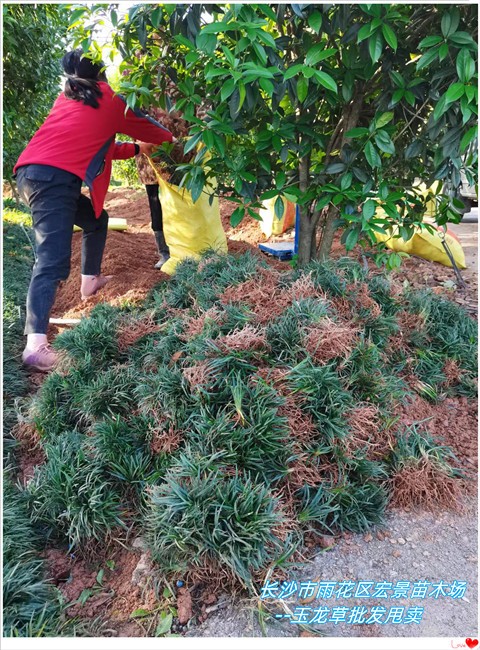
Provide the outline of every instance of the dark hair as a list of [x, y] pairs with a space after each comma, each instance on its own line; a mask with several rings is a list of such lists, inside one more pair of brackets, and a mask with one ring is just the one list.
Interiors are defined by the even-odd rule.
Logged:
[[63, 68], [67, 76], [64, 92], [66, 97], [83, 103], [94, 108], [98, 108], [99, 104], [98, 99], [103, 95], [97, 81], [106, 81], [106, 76], [102, 69], [104, 66], [103, 62], [95, 63], [90, 59], [85, 56], [84, 52], [80, 48], [65, 54], [62, 60]]

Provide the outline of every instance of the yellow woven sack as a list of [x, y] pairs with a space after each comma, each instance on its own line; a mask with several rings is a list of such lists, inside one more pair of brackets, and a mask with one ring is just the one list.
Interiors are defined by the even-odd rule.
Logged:
[[260, 222], [260, 228], [267, 238], [273, 235], [279, 235], [295, 225], [295, 204], [294, 204], [283, 197], [284, 209], [283, 215], [280, 220], [276, 216], [274, 206], [276, 201], [276, 197], [263, 201], [263, 206], [259, 211], [259, 215], [262, 219]]
[[209, 249], [213, 249], [220, 253], [227, 253], [227, 243], [226, 236], [221, 223], [218, 197], [214, 198], [210, 206], [209, 199], [212, 188], [205, 187], [199, 199], [194, 203], [189, 191], [166, 182], [151, 163], [158, 179], [160, 199], [162, 208], [164, 236], [170, 251], [170, 257], [160, 270], [170, 275], [173, 274], [178, 263], [183, 259], [200, 257], [201, 253]]
[[[398, 227], [389, 229], [388, 233], [381, 233], [375, 232], [376, 241], [383, 242], [390, 249], [399, 252], [404, 252], [429, 260], [437, 262], [449, 267], [453, 266], [442, 244], [442, 241], [438, 230], [432, 233], [427, 230], [418, 229], [410, 240], [407, 241], [402, 238], [393, 236], [398, 232]], [[445, 241], [457, 266], [462, 269], [466, 268], [464, 252], [460, 242], [452, 232], [447, 230], [445, 234]]]

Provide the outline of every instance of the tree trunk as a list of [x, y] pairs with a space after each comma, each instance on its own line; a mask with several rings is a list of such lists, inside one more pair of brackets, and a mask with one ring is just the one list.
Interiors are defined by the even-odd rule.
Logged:
[[[328, 153], [326, 164], [329, 163], [331, 152], [338, 147], [340, 151], [349, 139], [345, 137], [345, 133], [357, 126], [362, 111], [365, 91], [363, 84], [357, 84], [354, 95], [350, 103], [345, 106], [343, 113], [339, 122], [343, 127], [341, 136], [338, 129], [335, 129], [327, 149]], [[327, 214], [322, 218], [320, 240], [316, 254], [317, 258], [321, 261], [327, 260], [329, 256], [337, 227], [335, 223], [338, 216], [338, 210], [334, 205], [330, 204]]]
[[[312, 228], [312, 224], [308, 207], [304, 206], [300, 206], [300, 226], [298, 252], [298, 262], [299, 266], [304, 266], [309, 263], [312, 258], [312, 234], [315, 235], [315, 229]], [[313, 249], [313, 258], [315, 254], [315, 249]]]
[[321, 262], [326, 261], [329, 257], [335, 234], [337, 227], [335, 223], [338, 213], [337, 209], [331, 205], [328, 211], [324, 218], [322, 229], [321, 237], [317, 252], [317, 257]]
[[[298, 262], [299, 266], [304, 266], [309, 263], [312, 257], [312, 230], [315, 231], [312, 224], [311, 211], [307, 205], [300, 206], [300, 226], [298, 252]], [[309, 166], [310, 162], [308, 157], [305, 156], [300, 159], [299, 166], [299, 187], [302, 192], [307, 192], [309, 181]]]

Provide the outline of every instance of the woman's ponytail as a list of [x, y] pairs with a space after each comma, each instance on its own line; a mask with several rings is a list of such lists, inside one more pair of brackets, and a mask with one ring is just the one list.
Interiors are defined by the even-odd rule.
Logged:
[[65, 54], [62, 60], [63, 67], [67, 78], [64, 91], [66, 97], [83, 103], [94, 108], [99, 108], [99, 103], [98, 99], [102, 96], [102, 92], [97, 81], [106, 81], [105, 73], [102, 73], [103, 63], [96, 64], [89, 59], [85, 57], [81, 48]]

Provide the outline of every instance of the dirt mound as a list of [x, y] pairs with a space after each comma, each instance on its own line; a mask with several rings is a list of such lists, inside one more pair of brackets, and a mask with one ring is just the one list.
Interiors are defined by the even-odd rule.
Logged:
[[[124, 188], [118, 188], [108, 193], [105, 206], [111, 217], [127, 218], [128, 231], [109, 231], [103, 260], [102, 274], [112, 276], [109, 283], [96, 295], [83, 302], [80, 295], [81, 247], [82, 233], [74, 233], [72, 244], [71, 272], [68, 280], [60, 284], [51, 314], [51, 318], [78, 318], [88, 314], [97, 303], [106, 301], [115, 304], [140, 302], [156, 284], [168, 280], [169, 276], [153, 268], [157, 255], [155, 242], [150, 223], [150, 214], [146, 191]], [[265, 239], [261, 232], [257, 221], [251, 218], [247, 219], [240, 227], [233, 229], [230, 225], [230, 215], [235, 208], [235, 203], [222, 199], [220, 203], [222, 222], [228, 238], [228, 250], [234, 254], [240, 254], [250, 250], [263, 257], [256, 244]], [[270, 258], [266, 258], [273, 267], [279, 269], [289, 269], [288, 264]], [[59, 331], [52, 325], [49, 332], [53, 335]]]

